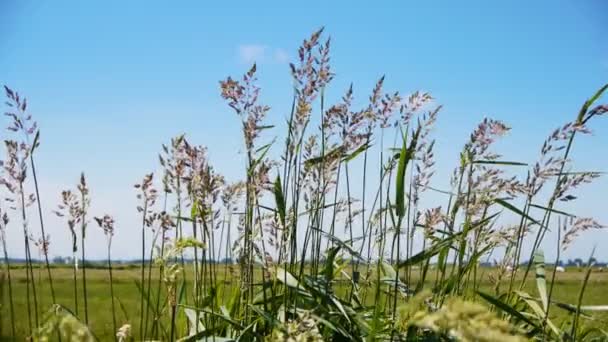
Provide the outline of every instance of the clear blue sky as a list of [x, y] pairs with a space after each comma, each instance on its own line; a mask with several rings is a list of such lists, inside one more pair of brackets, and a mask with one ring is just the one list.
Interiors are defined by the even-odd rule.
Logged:
[[[42, 131], [42, 145], [38, 153], [44, 203], [52, 239], [51, 255], [69, 253], [67, 228], [49, 214], [58, 202], [60, 190], [75, 183], [81, 170], [86, 172], [90, 180], [95, 214], [106, 212], [116, 215], [117, 227], [114, 252], [117, 257], [135, 257], [138, 252], [130, 246], [138, 235], [135, 193], [131, 186], [146, 172], [156, 170], [159, 145], [183, 131], [195, 142], [208, 145], [213, 163], [231, 180], [242, 175], [241, 137], [237, 119], [219, 97], [218, 81], [229, 75], [241, 75], [253, 60], [257, 60], [264, 101], [273, 107], [268, 121], [281, 126], [290, 104], [291, 82], [286, 61], [293, 57], [301, 40], [322, 25], [333, 40], [332, 62], [336, 77], [328, 96], [336, 98], [352, 80], [360, 100], [366, 98], [379, 75], [387, 74], [386, 88], [407, 93], [417, 89], [429, 91], [445, 106], [436, 129], [439, 176], [445, 179], [456, 162], [457, 153], [475, 124], [485, 116], [501, 119], [513, 126], [513, 133], [499, 146], [506, 159], [534, 162], [543, 139], [552, 129], [573, 118], [583, 100], [608, 80], [608, 1], [452, 1], [300, 2], [228, 1], [224, 2], [184, 1], [32, 1], [0, 0], [0, 81], [25, 94]], [[593, 122], [594, 135], [579, 140], [574, 151], [579, 170], [607, 171], [608, 117]], [[582, 215], [592, 215], [608, 224], [608, 181], [602, 180], [580, 192], [581, 200], [572, 207]], [[591, 246], [608, 244], [608, 231], [586, 234], [565, 256], [587, 256]], [[101, 258], [105, 252], [101, 233], [92, 225], [90, 254]], [[21, 255], [21, 235], [15, 221], [10, 227], [11, 254]], [[607, 249], [598, 249], [598, 257], [608, 258]]]

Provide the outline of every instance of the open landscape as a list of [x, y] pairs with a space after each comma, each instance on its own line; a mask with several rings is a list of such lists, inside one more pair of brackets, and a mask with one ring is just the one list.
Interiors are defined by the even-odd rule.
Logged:
[[[98, 340], [110, 340], [114, 338], [112, 307], [109, 295], [107, 270], [93, 269], [88, 274], [89, 305], [94, 308], [90, 323], [91, 328]], [[137, 265], [131, 265], [114, 271], [114, 289], [116, 297], [119, 301], [116, 318], [119, 325], [133, 322], [132, 329], [138, 331], [138, 319], [133, 319], [140, 316], [139, 305], [140, 291], [138, 286], [139, 274]], [[555, 300], [564, 303], [577, 303], [578, 294], [585, 275], [584, 269], [573, 269], [555, 276]], [[72, 274], [69, 268], [52, 268], [57, 300], [70, 312], [82, 311], [82, 304], [76, 311], [73, 301]], [[588, 287], [583, 300], [584, 305], [604, 302], [606, 289], [608, 282], [608, 272], [600, 272], [596, 269], [591, 274]], [[225, 303], [229, 302], [234, 290], [240, 283], [236, 269], [230, 270], [224, 265], [218, 265], [219, 301]], [[22, 285], [17, 285], [14, 292], [16, 317], [21, 317], [17, 322], [17, 334], [23, 338], [29, 334], [27, 322], [27, 305], [25, 300], [26, 288]], [[41, 276], [38, 288], [41, 298], [40, 309], [49, 308], [52, 304], [48, 299], [52, 297], [48, 285]], [[554, 310], [551, 315], [552, 320], [567, 327], [573, 314], [567, 310]], [[600, 328], [608, 325], [608, 314], [602, 312], [588, 325]], [[13, 271], [14, 281], [18, 284], [24, 284], [26, 280], [25, 269]], [[349, 283], [345, 277], [341, 277], [336, 287], [338, 292], [343, 294], [347, 292]], [[485, 276], [480, 285], [481, 290], [490, 293], [494, 290], [494, 285]], [[161, 324], [165, 327], [171, 325], [167, 315], [161, 312], [159, 316]], [[536, 284], [530, 280], [524, 287], [524, 291], [534, 293]], [[432, 286], [432, 281], [437, 275], [435, 271], [430, 270], [425, 286]], [[365, 304], [370, 306], [374, 305], [374, 299], [370, 294], [364, 292]], [[181, 330], [187, 329], [187, 319], [183, 317], [177, 320]], [[2, 331], [10, 331], [10, 321], [3, 319]], [[159, 277], [158, 268], [153, 268], [152, 279], [155, 284]], [[495, 268], [483, 268], [482, 272], [488, 275], [497, 272]], [[156, 302], [158, 292], [152, 290], [152, 303]], [[413, 282], [419, 280], [419, 273], [415, 271], [412, 275]], [[48, 310], [40, 310], [40, 317], [48, 316]], [[161, 303], [166, 301], [165, 293], [160, 291]], [[186, 298], [184, 302], [193, 302], [193, 298]], [[170, 339], [163, 334], [161, 340]], [[193, 286], [189, 280], [187, 287]]]
[[[361, 341], [608, 341], [608, 271], [604, 262], [605, 210], [604, 165], [603, 126], [608, 115], [608, 82], [568, 84], [586, 94], [568, 105], [576, 111], [541, 118], [554, 128], [540, 133], [530, 117], [517, 117], [529, 136], [506, 146], [514, 130], [506, 120], [484, 116], [456, 141], [454, 133], [467, 124], [440, 125], [446, 110], [442, 98], [426, 90], [396, 90], [389, 74], [383, 77], [383, 65], [361, 65], [380, 76], [360, 87], [361, 69], [336, 72], [342, 62], [353, 56], [336, 54], [328, 30], [321, 26], [304, 37], [291, 53], [277, 47], [270, 58], [267, 45], [241, 46], [239, 66], [215, 83], [214, 97], [222, 101], [222, 117], [205, 116], [200, 122], [221, 131], [200, 135], [180, 133], [170, 138], [156, 135], [144, 116], [135, 133], [126, 116], [105, 127], [93, 119], [87, 131], [72, 116], [58, 126], [74, 121], [74, 137], [61, 143], [48, 137], [36, 114], [45, 110], [34, 97], [8, 84], [3, 86], [6, 127], [0, 167], [0, 341]], [[271, 63], [282, 65], [292, 87], [278, 114], [269, 93], [282, 91], [277, 85], [261, 86]], [[156, 156], [125, 155], [124, 150], [141, 148], [150, 136], [159, 141]], [[140, 177], [129, 181], [136, 206], [124, 199], [122, 174], [135, 169]], [[77, 156], [66, 153], [48, 163], [46, 144], [66, 151], [80, 144], [84, 151]], [[235, 143], [224, 130], [228, 126], [238, 127], [238, 152], [224, 153], [223, 146]], [[70, 184], [59, 184], [41, 165], [61, 170], [51, 175], [78, 174]], [[163, 101], [178, 106], [173, 100], [147, 95], [149, 104]], [[553, 93], [551, 100], [571, 102], [565, 94]], [[170, 123], [183, 124], [178, 113], [171, 113]], [[220, 150], [217, 154], [205, 145], [206, 139]], [[128, 143], [115, 137], [128, 130]], [[94, 134], [102, 134], [101, 144], [94, 145]], [[110, 179], [108, 183], [91, 182], [96, 177]], [[105, 150], [116, 149], [116, 155], [104, 156]], [[535, 102], [534, 114], [545, 105]]]

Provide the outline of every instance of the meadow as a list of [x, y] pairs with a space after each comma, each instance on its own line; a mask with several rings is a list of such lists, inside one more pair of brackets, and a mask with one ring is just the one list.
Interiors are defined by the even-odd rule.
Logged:
[[[92, 269], [87, 273], [89, 304], [95, 310], [88, 324], [98, 339], [104, 341], [113, 339], [116, 333], [113, 329], [112, 310], [108, 285], [108, 272], [102, 269]], [[116, 298], [120, 301], [117, 317], [119, 326], [133, 321], [132, 329], [138, 331], [138, 321], [133, 319], [140, 316], [139, 305], [140, 290], [137, 283], [139, 279], [138, 265], [128, 265], [114, 271], [114, 289]], [[555, 281], [555, 300], [564, 303], [576, 303], [579, 290], [585, 275], [584, 269], [573, 268], [567, 272], [557, 274]], [[14, 290], [16, 316], [22, 318], [17, 321], [18, 340], [28, 336], [26, 292], [24, 285], [26, 281], [25, 269], [21, 268], [13, 272], [14, 280], [17, 285]], [[73, 303], [72, 280], [71, 268], [56, 267], [52, 269], [57, 302], [72, 312], [77, 312]], [[608, 286], [608, 272], [601, 272], [596, 269], [591, 275], [583, 303], [585, 305], [605, 301]], [[240, 280], [237, 274], [226, 265], [218, 265], [218, 281], [220, 285], [219, 296], [222, 302], [228, 302], [234, 287], [240, 286]], [[42, 301], [40, 308], [50, 308], [53, 303], [47, 300], [51, 297], [49, 285], [40, 274], [38, 288]], [[552, 312], [551, 319], [559, 323], [568, 323], [571, 314], [566, 309]], [[599, 328], [608, 324], [608, 312], [597, 316], [592, 325]], [[486, 278], [479, 288], [490, 293], [495, 285]], [[348, 278], [337, 279], [342, 282], [337, 288], [338, 292], [345, 293], [348, 289]], [[535, 288], [535, 281], [529, 281], [524, 287], [524, 291], [533, 292]], [[160, 277], [159, 268], [155, 267], [152, 270], [152, 278], [155, 283]], [[10, 331], [10, 323], [7, 319], [2, 319], [2, 331]], [[481, 270], [488, 274], [498, 272], [495, 268], [486, 267]], [[365, 296], [365, 305], [374, 305], [373, 297]], [[431, 269], [427, 279], [435, 279], [436, 271]], [[170, 324], [165, 315], [161, 315], [162, 322], [166, 327]], [[184, 328], [188, 321], [184, 318], [178, 321]], [[194, 298], [184, 298], [185, 305], [193, 302]], [[416, 282], [420, 277], [417, 271], [411, 279]], [[152, 302], [158, 297], [159, 292], [152, 292]], [[161, 301], [166, 301], [165, 293], [160, 291]], [[38, 315], [43, 318], [47, 310], [41, 310]], [[2, 314], [5, 318], [9, 315], [6, 309]], [[188, 281], [186, 287], [192, 287], [192, 281]], [[432, 285], [431, 281], [427, 281], [426, 286]], [[78, 310], [84, 309], [81, 302]], [[7, 336], [3, 340], [10, 340]]]
[[[592, 92], [569, 122], [557, 124], [538, 149], [538, 160], [524, 161], [497, 153], [495, 142], [508, 137], [509, 125], [488, 117], [471, 129], [447, 181], [437, 182], [435, 152], [434, 127], [443, 108], [430, 93], [417, 91], [407, 95], [386, 88], [382, 76], [360, 106], [352, 84], [340, 98], [328, 99], [325, 92], [334, 77], [330, 56], [331, 44], [320, 29], [303, 41], [290, 68], [293, 84], [292, 108], [282, 127], [265, 122], [270, 107], [262, 102], [255, 63], [240, 77], [221, 80], [218, 91], [243, 133], [243, 180], [229, 183], [213, 165], [205, 146], [192, 143], [192, 138], [179, 134], [159, 149], [160, 174], [145, 174], [133, 187], [140, 204], [133, 213], [140, 221], [139, 262], [128, 267], [112, 264], [113, 214], [90, 212], [91, 191], [84, 171], [74, 185], [57, 195], [57, 208], [41, 208], [36, 162], [41, 133], [22, 95], [5, 85], [9, 135], [2, 167], [3, 200], [0, 206], [0, 228], [4, 261], [0, 279], [2, 339], [46, 341], [146, 340], [179, 341], [552, 341], [605, 340], [608, 306], [604, 295], [608, 276], [594, 265], [593, 250], [580, 266], [561, 273], [551, 267], [582, 233], [605, 228], [592, 217], [580, 217], [568, 205], [578, 199], [577, 191], [602, 176], [602, 172], [577, 169], [573, 146], [591, 132], [593, 124], [608, 112], [608, 106], [601, 103], [607, 84]], [[57, 268], [50, 264], [44, 214], [50, 210], [65, 222], [65, 234], [71, 238], [71, 257], [79, 263]], [[107, 262], [100, 268], [81, 267], [87, 264], [87, 231], [103, 229], [107, 245]], [[10, 265], [10, 252], [21, 247], [27, 256], [24, 265]], [[6, 231], [23, 233], [23, 246], [8, 246]], [[441, 204], [429, 205], [425, 198], [432, 192], [441, 196]], [[28, 222], [39, 221], [40, 232], [33, 232]], [[215, 264], [214, 260], [233, 259], [234, 265]], [[546, 260], [544, 248], [550, 248], [556, 259]], [[34, 262], [32, 255], [44, 255], [43, 263]], [[497, 261], [494, 267], [480, 266], [491, 259]]]

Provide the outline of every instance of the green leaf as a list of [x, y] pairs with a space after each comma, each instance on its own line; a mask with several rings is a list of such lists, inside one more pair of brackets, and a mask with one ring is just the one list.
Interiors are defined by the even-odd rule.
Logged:
[[574, 175], [591, 174], [599, 176], [605, 175], [606, 173], [607, 172], [597, 171], [569, 171], [571, 172], [563, 171], [565, 172], [557, 173], [552, 174], [556, 176], [559, 175]]
[[454, 239], [458, 238], [462, 233], [458, 233], [439, 241], [435, 243], [430, 247], [422, 251], [399, 263], [398, 267], [400, 268], [416, 264], [431, 258], [441, 252], [441, 251], [450, 247]]
[[256, 126], [256, 129], [262, 130], [274, 128], [276, 126], [272, 125], [262, 125], [260, 126]]
[[348, 162], [354, 159], [361, 153], [365, 151], [370, 147], [370, 143], [368, 141], [360, 146], [354, 151], [352, 153], [348, 154], [343, 157], [342, 161], [347, 162]]
[[282, 226], [284, 229], [286, 226], [286, 211], [285, 200], [282, 188], [280, 176], [278, 174], [274, 184], [273, 191], [275, 199], [277, 209]]
[[495, 306], [502, 311], [508, 314], [514, 318], [525, 322], [531, 326], [537, 329], [537, 325], [518, 311], [515, 307], [511, 306], [497, 298], [483, 292], [477, 291], [478, 295], [491, 304]]
[[310, 166], [315, 165], [324, 161], [328, 158], [331, 159], [337, 156], [342, 156], [344, 152], [345, 148], [344, 146], [339, 146], [329, 151], [322, 156], [311, 158], [305, 161], [305, 165]]
[[472, 231], [476, 229], [484, 226], [489, 222], [498, 216], [501, 213], [495, 213], [493, 214], [488, 216], [474, 223], [469, 225], [468, 229], [464, 231], [465, 235]]
[[342, 240], [333, 235], [315, 227], [310, 228], [319, 232], [323, 235], [332, 240], [335, 244], [339, 246], [348, 252], [352, 256], [362, 261], [366, 260], [356, 251], [349, 245], [359, 240], [363, 239], [363, 237], [358, 237], [351, 240], [342, 241]]
[[459, 269], [463, 263], [465, 254], [467, 250], [467, 237], [468, 233], [471, 228], [470, 219], [471, 219], [470, 215], [467, 215], [463, 226], [462, 231], [463, 232], [460, 238], [460, 245], [458, 249], [458, 257], [459, 263], [458, 261]]
[[413, 135], [409, 148], [407, 145], [407, 136], [403, 136], [403, 143], [399, 157], [396, 179], [396, 198], [395, 202], [397, 215], [401, 218], [405, 215], [405, 177], [407, 166], [413, 157], [419, 135], [421, 131], [420, 125]]
[[267, 303], [265, 304], [270, 304], [274, 302], [278, 302], [282, 300], [283, 299], [285, 295], [283, 293], [279, 293], [272, 295], [271, 293], [267, 293], [267, 289], [265, 288], [269, 287], [269, 286], [265, 284], [264, 289], [258, 292], [255, 296], [252, 301], [252, 304], [257, 305]]
[[252, 173], [257, 165], [262, 161], [267, 154], [270, 148], [274, 143], [274, 139], [273, 141], [267, 144], [262, 146], [256, 150], [256, 153], [261, 153], [252, 163], [249, 169], [249, 172]]
[[561, 336], [561, 332], [549, 318], [545, 319], [545, 313], [542, 309], [538, 304], [535, 299], [528, 294], [522, 291], [513, 291], [535, 312], [536, 318], [540, 321], [544, 320], [556, 336]]
[[335, 332], [337, 332], [339, 331], [334, 324], [327, 320], [319, 316], [312, 314], [315, 320], [324, 325], [331, 330]]
[[460, 291], [461, 284], [466, 275], [471, 272], [477, 264], [479, 259], [488, 251], [494, 247], [493, 243], [488, 245], [481, 249], [476, 251], [466, 262], [459, 265], [458, 271], [452, 275], [448, 279], [445, 283], [445, 285], [442, 290], [442, 293], [447, 294], [453, 290]]
[[33, 142], [31, 146], [31, 150], [30, 153], [33, 154], [33, 153], [38, 146], [40, 145], [39, 141], [40, 137], [40, 130], [37, 130]]
[[329, 281], [333, 279], [334, 275], [334, 262], [337, 255], [337, 254], [341, 248], [341, 246], [335, 246], [337, 247], [330, 248], [327, 252], [327, 257], [324, 263], [324, 267], [322, 272], [325, 277], [326, 280]]
[[449, 251], [450, 250], [446, 248], [446, 249], [441, 250], [438, 256], [438, 258], [437, 263], [439, 272], [445, 272], [445, 268], [447, 263], [447, 259]]
[[502, 199], [495, 199], [494, 202], [515, 213], [529, 220], [538, 225], [542, 228], [544, 228], [544, 226], [538, 221], [526, 214], [522, 211], [513, 205], [506, 201]]
[[536, 279], [537, 287], [541, 301], [543, 307], [545, 313], [548, 308], [548, 303], [546, 283], [545, 265], [544, 254], [542, 250], [537, 250], [534, 252], [533, 261], [535, 266], [536, 274]]
[[[315, 213], [335, 206], [340, 203], [331, 203], [321, 206], [317, 206], [312, 208], [308, 210], [302, 211], [299, 212], [298, 216], [306, 216], [312, 213]], [[259, 205], [261, 207], [268, 210], [277, 212], [276, 211], [276, 210]]]
[[404, 202], [405, 192], [405, 176], [407, 165], [409, 160], [408, 156], [407, 137], [403, 137], [403, 141], [401, 150], [399, 156], [398, 166], [396, 178], [396, 201], [395, 199], [396, 207], [396, 212], [399, 217], [403, 217], [405, 213], [405, 206]]
[[577, 327], [581, 309], [582, 303], [583, 298], [585, 291], [592, 269], [593, 263], [592, 261], [595, 249], [594, 247], [589, 258], [588, 264], [585, 276], [581, 288], [579, 292], [577, 306], [576, 314], [574, 316], [571, 333], [572, 339], [576, 340]]
[[86, 324], [78, 319], [70, 310], [58, 304], [53, 304], [48, 312], [44, 315], [40, 326], [31, 331], [32, 335], [29, 339], [36, 341], [43, 341], [54, 340], [55, 337], [59, 337], [59, 339], [69, 341], [99, 341], [99, 340]]
[[332, 300], [334, 304], [346, 319], [350, 324], [350, 319], [344, 307], [340, 301], [340, 300], [333, 296], [331, 296], [331, 300]]
[[395, 269], [389, 264], [386, 262], [384, 260], [381, 264], [381, 269], [380, 269], [383, 275], [390, 279], [395, 279], [397, 276]]
[[205, 331], [205, 327], [203, 325], [201, 321], [202, 316], [196, 311], [190, 308], [183, 308], [183, 310], [189, 322], [189, 336], [192, 336], [204, 331]]
[[539, 205], [531, 203], [530, 206], [533, 207], [547, 211], [554, 213], [559, 214], [570, 217], [576, 217], [576, 216], [563, 211], [557, 210], [553, 208], [549, 208]]
[[305, 295], [310, 296], [310, 295], [293, 275], [287, 271], [282, 268], [278, 267], [276, 267], [275, 274], [276, 279], [288, 286], [292, 288], [299, 289], [300, 293]]
[[608, 89], [608, 84], [606, 84], [598, 90], [595, 94], [584, 103], [579, 112], [579, 114], [577, 118], [577, 123], [581, 123], [583, 120], [586, 113], [587, 113], [590, 106]]
[[[593, 317], [588, 315], [588, 314], [583, 313], [583, 311], [608, 311], [608, 305], [604, 306], [600, 305], [596, 306], [581, 306], [580, 309], [580, 315], [585, 318], [588, 319], [594, 319]], [[551, 303], [558, 307], [567, 311], [572, 314], [576, 314], [577, 310], [577, 306], [571, 304], [559, 302], [551, 300]]]
[[233, 342], [237, 341], [237, 340], [230, 338], [223, 337], [217, 336], [200, 336], [207, 332], [199, 332], [199, 334], [197, 334], [190, 336], [177, 340], [179, 342]]
[[267, 322], [273, 327], [279, 328], [283, 328], [281, 322], [274, 317], [274, 315], [263, 310], [262, 309], [252, 305], [250, 305], [250, 308], [257, 313]]
[[579, 309], [582, 311], [608, 311], [608, 305], [588, 305], [584, 306], [580, 306]]
[[197, 311], [205, 313], [219, 318], [240, 330], [244, 329], [244, 327], [237, 321], [233, 319], [225, 312], [221, 314], [217, 312], [204, 308], [197, 308], [193, 306], [182, 304], [177, 305], [185, 309], [189, 309], [193, 311]]
[[477, 160], [472, 163], [474, 164], [487, 164], [496, 165], [515, 166], [527, 166], [528, 164], [526, 163], [510, 161], [504, 161], [486, 160]]
[[116, 296], [115, 299], [118, 301], [119, 305], [120, 308], [123, 314], [125, 322], [126, 321], [130, 321], [130, 318], [126, 309], [126, 307], [123, 302], [123, 301], [120, 300], [120, 297]]
[[195, 199], [191, 207], [191, 220], [194, 221], [198, 218], [199, 214], [199, 204], [198, 199]]

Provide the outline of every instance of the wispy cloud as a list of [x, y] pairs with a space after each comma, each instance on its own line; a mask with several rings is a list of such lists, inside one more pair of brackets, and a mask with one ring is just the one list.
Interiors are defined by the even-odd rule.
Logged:
[[260, 62], [264, 60], [267, 48], [267, 47], [263, 45], [253, 44], [248, 44], [244, 45], [240, 45], [238, 48], [238, 56], [241, 63], [250, 64], [256, 62]]
[[280, 48], [276, 48], [275, 51], [274, 58], [276, 62], [281, 64], [288, 63], [289, 61], [289, 56], [288, 52], [284, 49]]
[[257, 44], [243, 44], [238, 47], [238, 58], [240, 62], [244, 64], [259, 63], [269, 61], [280, 64], [284, 64], [288, 62], [290, 57], [288, 53], [285, 49], [281, 48], [272, 48], [265, 45]]

